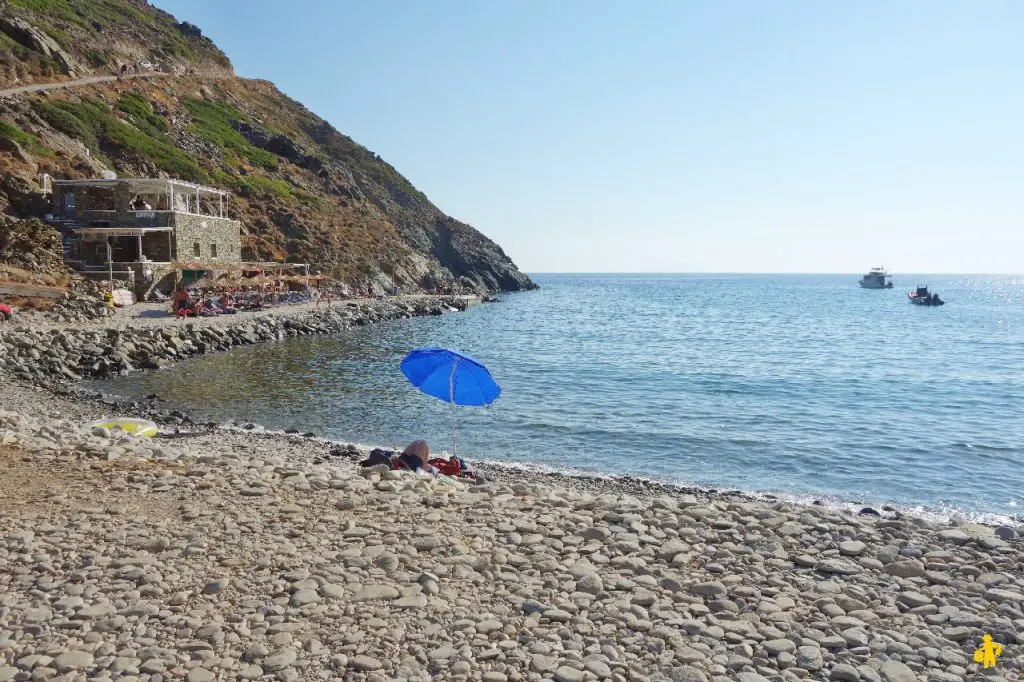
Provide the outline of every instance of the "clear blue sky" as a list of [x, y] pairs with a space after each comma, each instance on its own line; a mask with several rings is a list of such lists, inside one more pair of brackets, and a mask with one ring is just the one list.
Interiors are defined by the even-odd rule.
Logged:
[[470, 223], [499, 242], [519, 266], [529, 272], [607, 271], [856, 272], [881, 263], [898, 272], [1023, 272], [1024, 263], [1024, 3], [1014, 0], [971, 2], [940, 0], [832, 2], [539, 0], [290, 0], [156, 0], [159, 6], [201, 27], [230, 56], [240, 76], [265, 78], [391, 163], [445, 212]]

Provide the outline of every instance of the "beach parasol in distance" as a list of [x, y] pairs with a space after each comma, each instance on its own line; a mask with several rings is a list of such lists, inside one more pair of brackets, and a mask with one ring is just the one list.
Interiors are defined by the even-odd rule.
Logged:
[[472, 357], [457, 350], [434, 347], [425, 347], [412, 350], [401, 362], [400, 368], [410, 383], [424, 393], [452, 405], [453, 430], [453, 455], [456, 447], [454, 409], [456, 405], [471, 406], [487, 406], [500, 396], [501, 390], [484, 364]]

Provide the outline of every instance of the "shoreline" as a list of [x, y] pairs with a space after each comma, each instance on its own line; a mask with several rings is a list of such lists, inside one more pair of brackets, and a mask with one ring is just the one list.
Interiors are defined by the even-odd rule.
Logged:
[[[918, 518], [929, 522], [963, 524], [972, 523], [995, 527], [1008, 526], [1024, 533], [1024, 516], [964, 509], [957, 506], [939, 509], [889, 500], [854, 500], [827, 494], [748, 490], [711, 485], [675, 482], [626, 473], [606, 473], [517, 460], [498, 460], [469, 454], [464, 457], [475, 470], [486, 475], [487, 479], [505, 481], [525, 478], [535, 482], [562, 481], [584, 490], [646, 495], [694, 495], [700, 498], [771, 504], [778, 503], [818, 507], [865, 516], [875, 516], [885, 519]], [[271, 438], [278, 437], [321, 443], [337, 448], [352, 447], [365, 455], [375, 448], [400, 449], [403, 445], [392, 443], [356, 443], [344, 438], [338, 439], [296, 429], [286, 430], [271, 428], [254, 421], [207, 421], [172, 406], [162, 406], [164, 400], [154, 403], [92, 388], [75, 387], [72, 391], [80, 401], [121, 408], [124, 416], [150, 419], [161, 425], [180, 427], [191, 425], [201, 429], [224, 429]], [[168, 419], [170, 412], [184, 414], [184, 421], [179, 417]], [[435, 452], [439, 456], [447, 456], [447, 449]]]
[[[891, 501], [867, 501], [850, 500], [831, 495], [747, 490], [709, 485], [671, 482], [632, 474], [607, 473], [557, 467], [540, 463], [496, 460], [470, 454], [465, 456], [472, 469], [490, 481], [526, 480], [536, 483], [560, 482], [585, 491], [646, 496], [667, 495], [690, 495], [706, 500], [712, 499], [765, 504], [782, 503], [799, 506], [817, 507], [862, 516], [873, 516], [883, 519], [920, 519], [927, 522], [952, 525], [979, 524], [996, 528], [1006, 526], [1024, 534], [1024, 516], [969, 510], [955, 506], [941, 510]], [[283, 439], [287, 441], [323, 444], [330, 448], [356, 448], [363, 460], [373, 448], [400, 449], [401, 445], [385, 443], [355, 443], [345, 439], [334, 439], [308, 432], [272, 429], [256, 422], [218, 422], [201, 420], [183, 410], [160, 408], [159, 404], [95, 390], [76, 388], [69, 392], [60, 394], [77, 402], [120, 409], [119, 416], [150, 419], [159, 425], [182, 429], [194, 428], [203, 432], [225, 430], [267, 439]], [[448, 451], [440, 450], [436, 455], [445, 456]], [[104, 412], [103, 418], [112, 416]]]
[[[472, 461], [487, 483], [359, 469], [355, 454], [324, 438], [197, 423], [146, 402], [134, 408], [185, 434], [143, 440], [89, 429], [87, 423], [125, 405], [51, 378], [31, 384], [7, 377], [0, 409], [0, 454], [7, 474], [0, 482], [0, 582], [6, 592], [0, 613], [0, 680], [21, 679], [225, 679], [448, 680], [593, 682], [861, 680], [884, 682], [983, 679], [973, 653], [987, 632], [1006, 648], [993, 681], [1019, 679], [1024, 667], [1024, 540], [1013, 528], [935, 522], [908, 516], [875, 517], [832, 508], [631, 479], [560, 475]], [[294, 318], [246, 324], [253, 342], [373, 321], [385, 312], [359, 309], [341, 319]], [[181, 358], [245, 344], [244, 332], [209, 336], [185, 322], [159, 338]], [[52, 342], [95, 344], [95, 330], [16, 333]], [[93, 353], [63, 350], [57, 357], [86, 371], [110, 370]], [[207, 345], [180, 346], [187, 336]], [[34, 347], [15, 346], [19, 358]]]

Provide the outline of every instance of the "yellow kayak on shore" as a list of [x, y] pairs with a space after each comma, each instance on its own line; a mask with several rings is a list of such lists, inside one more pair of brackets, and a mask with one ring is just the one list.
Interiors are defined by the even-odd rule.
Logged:
[[151, 438], [157, 435], [159, 432], [158, 426], [153, 422], [145, 419], [129, 418], [112, 418], [97, 421], [89, 426], [93, 428], [99, 427], [112, 430], [119, 429], [137, 437], [146, 437]]

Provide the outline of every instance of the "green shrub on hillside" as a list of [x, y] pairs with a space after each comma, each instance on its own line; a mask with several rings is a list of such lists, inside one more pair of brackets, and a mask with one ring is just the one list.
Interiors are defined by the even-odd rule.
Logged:
[[254, 165], [270, 170], [277, 170], [278, 160], [275, 154], [254, 146], [235, 128], [234, 124], [248, 122], [248, 117], [232, 106], [226, 103], [208, 101], [191, 98], [184, 101], [193, 119], [189, 127], [207, 142], [219, 148], [229, 157], [244, 158]]
[[255, 198], [277, 197], [284, 198], [290, 198], [293, 194], [293, 188], [286, 182], [262, 176], [236, 176], [219, 169], [215, 169], [210, 172], [211, 180], [215, 186], [222, 188], [231, 188], [243, 196]]
[[319, 211], [327, 210], [329, 204], [323, 198], [308, 192], [295, 188], [286, 181], [254, 175], [242, 176], [232, 175], [220, 169], [215, 169], [209, 172], [211, 181], [216, 187], [233, 189], [243, 196], [255, 198], [265, 198], [272, 197], [292, 199], [300, 205]]
[[150, 137], [131, 127], [113, 119], [105, 127], [105, 140], [133, 150], [141, 156], [151, 161], [159, 168], [174, 176], [203, 183], [206, 179], [206, 173], [192, 158], [167, 141]]
[[86, 125], [73, 114], [67, 111], [59, 105], [39, 100], [33, 100], [32, 105], [41, 118], [58, 131], [82, 142], [85, 146], [94, 151], [99, 149], [99, 142], [93, 130]]
[[169, 35], [161, 46], [153, 52], [168, 57], [178, 57], [191, 60], [194, 56], [186, 40], [176, 35]]
[[233, 185], [234, 181], [234, 177], [218, 168], [214, 168], [208, 173], [213, 187], [225, 189]]
[[6, 33], [0, 32], [0, 50], [9, 51], [13, 51], [19, 44], [10, 37]]
[[[93, 23], [106, 24], [138, 23], [157, 26], [159, 16], [156, 11], [144, 12], [129, 4], [116, 0], [8, 0], [11, 5], [53, 18], [58, 18], [82, 27], [97, 30]], [[169, 20], [167, 25], [174, 25]]]
[[51, 150], [44, 146], [36, 136], [21, 129], [8, 122], [0, 120], [0, 139], [7, 139], [16, 143], [24, 149], [38, 156], [44, 156], [50, 158], [54, 158], [54, 154]]
[[75, 10], [67, 0], [9, 0], [10, 5], [52, 17], [59, 18], [77, 25], [84, 25], [83, 19]]
[[38, 141], [36, 137], [26, 132], [6, 121], [0, 120], [0, 138], [11, 140], [24, 147], [34, 144]]
[[[47, 103], [39, 101], [33, 104], [42, 118], [59, 130], [81, 141], [93, 152], [111, 153], [111, 147], [131, 150], [169, 174], [185, 179], [200, 182], [206, 181], [207, 175], [204, 169], [194, 160], [175, 146], [163, 133], [153, 130], [148, 134], [119, 120], [107, 106], [98, 101]], [[129, 98], [128, 106], [138, 108], [139, 104]]]
[[329, 205], [325, 199], [314, 194], [301, 190], [294, 190], [292, 194], [299, 204], [318, 211], [323, 211], [327, 209]]
[[245, 176], [230, 179], [233, 185], [243, 196], [250, 196], [260, 198], [272, 197], [292, 198], [292, 186], [285, 181], [259, 176]]
[[105, 66], [109, 63], [109, 56], [103, 52], [96, 50], [85, 50], [85, 56], [90, 66], [94, 68], [99, 68]]
[[132, 118], [132, 122], [141, 130], [157, 138], [168, 130], [166, 120], [154, 113], [152, 106], [147, 99], [135, 93], [124, 93], [118, 101], [118, 108]]

